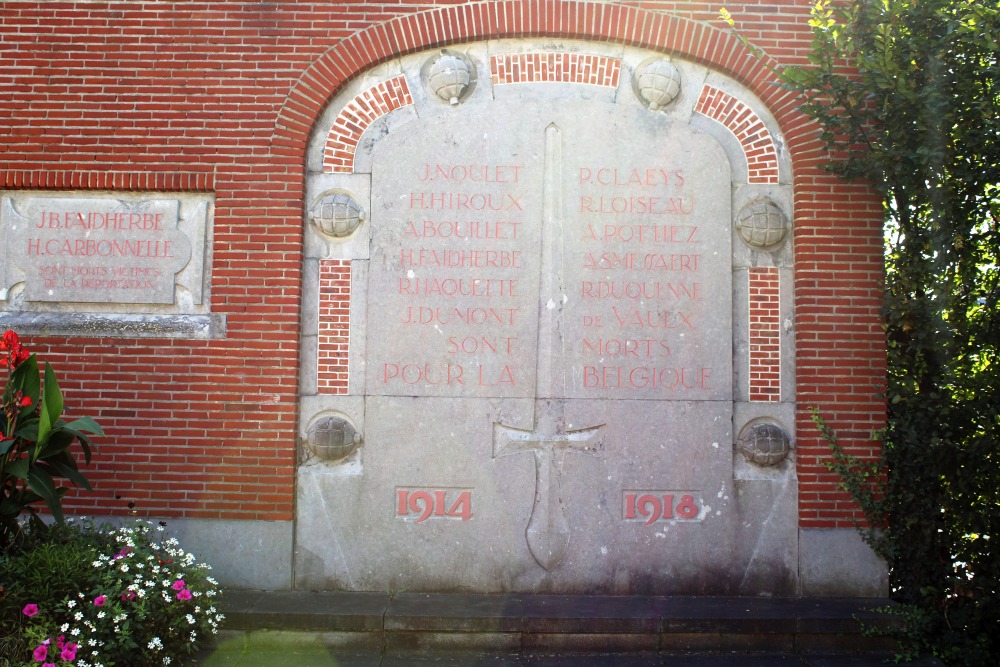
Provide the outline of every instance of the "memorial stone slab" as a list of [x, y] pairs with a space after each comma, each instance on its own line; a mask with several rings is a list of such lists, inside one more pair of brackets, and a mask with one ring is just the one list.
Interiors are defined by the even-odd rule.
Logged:
[[161, 331], [160, 335], [213, 335], [194, 332], [212, 329], [212, 322], [201, 321], [208, 314], [206, 266], [210, 266], [211, 197], [205, 195], [56, 193], [12, 192], [0, 197], [0, 237], [4, 243], [0, 259], [0, 296], [4, 321], [20, 321], [22, 330], [43, 327], [48, 334], [61, 327], [68, 333], [82, 333], [94, 327], [105, 335], [118, 329], [127, 336], [129, 330]]
[[[795, 488], [789, 466], [756, 480], [735, 477], [734, 413], [761, 416], [734, 393], [734, 313], [747, 311], [734, 260], [734, 192], [747, 190], [734, 180], [733, 158], [718, 137], [687, 122], [697, 95], [679, 93], [680, 80], [696, 86], [707, 72], [683, 63], [655, 69], [670, 87], [668, 99], [623, 79], [613, 88], [568, 80], [501, 86], [489, 70], [489, 47], [473, 45], [462, 58], [480, 68], [473, 92], [441, 97], [418, 93], [389, 131], [368, 135], [360, 172], [315, 174], [311, 182], [369, 194], [359, 238], [317, 244], [307, 262], [350, 261], [352, 265], [351, 318], [351, 353], [364, 348], [363, 363], [352, 366], [351, 390], [341, 396], [303, 395], [302, 422], [313, 425], [333, 415], [363, 434], [363, 441], [343, 463], [302, 453], [296, 531], [296, 586], [311, 588], [584, 592], [788, 593], [794, 585]], [[421, 85], [429, 54], [410, 57], [384, 77], [404, 77], [411, 89]], [[632, 52], [615, 56], [627, 74], [650, 56]], [[677, 112], [666, 113], [648, 99], [688, 100]], [[332, 106], [331, 116], [362, 94], [350, 88]], [[320, 297], [306, 285], [306, 309], [316, 308]], [[305, 344], [305, 367], [316, 367], [308, 356], [325, 343]], [[358, 188], [359, 174], [370, 174], [370, 186]]]

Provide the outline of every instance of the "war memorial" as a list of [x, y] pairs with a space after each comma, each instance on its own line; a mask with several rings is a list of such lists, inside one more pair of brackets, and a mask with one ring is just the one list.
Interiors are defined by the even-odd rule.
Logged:
[[489, 1], [454, 3], [217, 2], [213, 3], [9, 2], [0, 17], [0, 157], [0, 329], [14, 329], [60, 371], [68, 408], [92, 415], [106, 428], [89, 475], [95, 490], [66, 500], [73, 514], [124, 515], [131, 502], [143, 516], [165, 519], [229, 587], [262, 590], [813, 597], [886, 595], [886, 569], [856, 533], [858, 511], [823, 464], [829, 450], [810, 418], [815, 407], [856, 457], [877, 451], [871, 434], [883, 421], [884, 344], [879, 318], [882, 243], [878, 204], [862, 185], [845, 184], [821, 169], [826, 155], [790, 94], [774, 84], [773, 67], [804, 61], [809, 5], [789, 0], [728, 5], [759, 58], [729, 31], [710, 2]]

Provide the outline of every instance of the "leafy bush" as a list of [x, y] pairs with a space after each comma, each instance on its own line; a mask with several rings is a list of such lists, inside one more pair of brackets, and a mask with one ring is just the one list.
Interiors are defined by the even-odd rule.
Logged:
[[87, 523], [47, 535], [45, 540], [3, 560], [0, 575], [3, 581], [18, 582], [9, 588], [1, 605], [4, 640], [0, 642], [0, 663], [18, 667], [49, 665], [56, 667], [147, 667], [151, 665], [180, 665], [217, 633], [223, 615], [218, 611], [219, 584], [207, 574], [208, 566], [197, 563], [193, 555], [182, 550], [175, 539], [164, 536], [162, 526], [138, 520], [125, 526], [97, 528]]
[[79, 470], [69, 449], [74, 442], [79, 442], [87, 462], [91, 459], [92, 443], [88, 434], [104, 435], [100, 427], [92, 418], [83, 417], [68, 423], [61, 418], [64, 406], [63, 398], [53, 368], [46, 362], [42, 384], [36, 357], [24, 348], [15, 332], [8, 330], [0, 338], [0, 368], [7, 368], [9, 373], [0, 400], [0, 554], [16, 547], [24, 537], [23, 531], [24, 523], [19, 520], [22, 513], [29, 512], [33, 529], [40, 534], [47, 526], [38, 516], [35, 504], [43, 500], [58, 524], [63, 520], [61, 501], [68, 488], [56, 485], [56, 479], [65, 479], [82, 488], [90, 490], [89, 482]]
[[882, 197], [885, 228], [886, 291], [884, 308], [888, 349], [888, 415], [880, 461], [853, 460], [834, 445], [833, 465], [872, 523], [884, 529], [870, 538], [890, 565], [892, 596], [904, 603], [904, 618], [910, 623], [904, 650], [933, 652], [951, 665], [992, 667], [1000, 663], [1000, 550], [992, 544], [1000, 538], [1000, 270], [1000, 40], [1000, 0], [817, 0], [809, 21], [813, 37], [808, 66], [788, 67], [778, 73], [782, 85], [800, 95], [800, 110], [816, 121], [820, 136], [831, 152], [830, 171], [848, 179], [863, 179]]
[[80, 525], [72, 523], [50, 527], [42, 533], [27, 531], [21, 533], [20, 550], [0, 555], [0, 627], [0, 667], [20, 664], [19, 656], [30, 654], [24, 630], [27, 619], [21, 612], [28, 598], [55, 602], [76, 594], [81, 583], [87, 581], [91, 575], [91, 564], [102, 546], [110, 548], [110, 542], [89, 524]]

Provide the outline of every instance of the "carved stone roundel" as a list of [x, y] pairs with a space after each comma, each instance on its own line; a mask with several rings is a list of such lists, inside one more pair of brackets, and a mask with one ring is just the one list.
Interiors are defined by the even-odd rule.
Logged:
[[442, 99], [453, 105], [458, 104], [462, 95], [470, 83], [471, 77], [468, 64], [461, 59], [452, 55], [445, 54], [439, 57], [433, 64], [428, 73], [428, 81], [432, 90]]
[[339, 417], [328, 417], [320, 420], [309, 429], [306, 440], [309, 449], [319, 458], [330, 461], [335, 461], [345, 458], [355, 451], [362, 441], [361, 436], [349, 422]]
[[738, 443], [739, 450], [747, 461], [762, 466], [772, 466], [776, 465], [786, 458], [790, 450], [790, 442], [788, 436], [781, 427], [776, 424], [764, 422], [750, 425], [741, 432]]
[[320, 233], [331, 238], [345, 238], [354, 233], [365, 219], [366, 215], [363, 209], [349, 194], [332, 192], [323, 194], [314, 206], [309, 214], [310, 220]]
[[737, 216], [736, 227], [741, 239], [752, 248], [764, 250], [774, 249], [784, 241], [788, 230], [788, 221], [786, 215], [773, 201], [762, 199], [747, 203], [739, 212]]
[[673, 64], [666, 60], [657, 60], [645, 66], [637, 72], [636, 79], [637, 88], [642, 99], [649, 104], [650, 110], [659, 110], [670, 104], [680, 94], [681, 81], [679, 72]]

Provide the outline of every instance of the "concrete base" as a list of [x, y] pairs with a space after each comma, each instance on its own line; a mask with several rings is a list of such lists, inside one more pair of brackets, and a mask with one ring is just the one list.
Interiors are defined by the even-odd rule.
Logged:
[[887, 564], [873, 552], [855, 529], [799, 529], [799, 570], [800, 594], [805, 597], [830, 597], [834, 596], [883, 597], [888, 595], [888, 573]]
[[168, 529], [180, 542], [181, 546], [212, 566], [215, 577], [224, 587], [273, 590], [290, 590], [292, 578], [293, 522], [236, 521], [187, 519], [168, 520]]
[[[225, 588], [279, 591], [291, 590], [292, 583], [293, 522], [244, 521], [165, 518], [167, 536], [177, 538], [181, 548], [193, 554], [198, 561], [212, 566], [212, 575]], [[121, 517], [90, 517], [96, 524], [107, 523], [117, 525], [127, 523], [129, 519]], [[161, 519], [149, 518], [153, 523]]]

